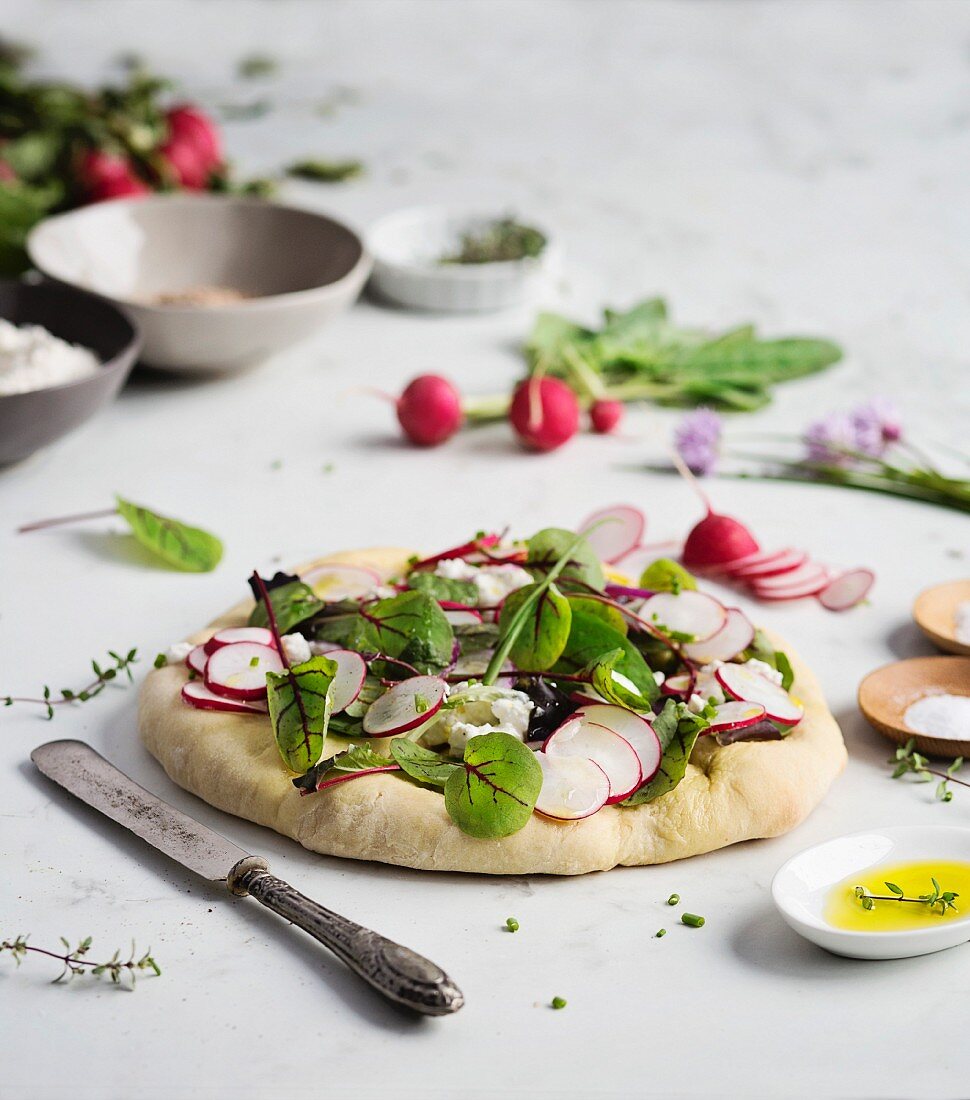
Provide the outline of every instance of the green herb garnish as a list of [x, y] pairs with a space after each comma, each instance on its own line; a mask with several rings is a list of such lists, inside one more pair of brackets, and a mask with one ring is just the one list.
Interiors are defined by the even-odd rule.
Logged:
[[323, 183], [339, 183], [362, 176], [364, 170], [364, 164], [358, 160], [350, 160], [334, 161], [322, 159], [306, 159], [289, 164], [286, 169], [286, 174], [291, 177]]
[[0, 953], [8, 952], [19, 966], [27, 955], [31, 953], [55, 959], [63, 965], [60, 974], [53, 980], [54, 984], [88, 973], [95, 977], [107, 975], [116, 986], [127, 982], [128, 988], [134, 988], [137, 972], [150, 970], [158, 977], [162, 973], [150, 950], [136, 959], [136, 952], [133, 942], [131, 954], [127, 960], [123, 960], [120, 949], [106, 962], [97, 962], [85, 958], [93, 942], [90, 936], [82, 939], [73, 950], [68, 941], [62, 937], [63, 953], [29, 945], [27, 936], [19, 935], [13, 939], [0, 942]]
[[551, 1007], [557, 1011], [566, 1007], [567, 1001], [563, 998], [559, 996], [554, 996], [551, 1002]]
[[[66, 703], [82, 703], [90, 700], [102, 692], [109, 683], [116, 680], [120, 673], [124, 673], [129, 683], [133, 680], [130, 665], [137, 663], [137, 648], [132, 648], [125, 654], [120, 654], [114, 651], [107, 651], [113, 663], [105, 668], [96, 660], [92, 660], [91, 665], [95, 679], [80, 690], [62, 689], [58, 692], [53, 692], [49, 685], [43, 685], [41, 698], [22, 697], [9, 695], [0, 697], [0, 703], [5, 706], [11, 706], [17, 703], [33, 704], [45, 707], [47, 720], [53, 719], [55, 706]], [[161, 667], [156, 657], [155, 668]], [[164, 653], [159, 655], [165, 664]]]
[[970, 788], [970, 782], [956, 777], [956, 772], [960, 770], [964, 762], [963, 757], [956, 757], [944, 771], [929, 766], [928, 758], [914, 750], [915, 739], [910, 738], [906, 743], [898, 748], [888, 763], [895, 766], [891, 778], [897, 779], [908, 773], [913, 773], [920, 782], [930, 782], [933, 775], [940, 779], [935, 792], [936, 799], [946, 802], [952, 801], [953, 793], [948, 786], [951, 782]]
[[666, 904], [669, 906], [674, 906], [678, 905], [681, 899], [679, 894], [673, 892], [668, 898]]
[[517, 223], [514, 219], [506, 217], [463, 234], [458, 249], [454, 252], [442, 256], [439, 262], [446, 265], [473, 265], [500, 262], [506, 262], [538, 257], [546, 247], [547, 239], [539, 230]]
[[705, 917], [694, 914], [684, 912], [681, 917], [681, 923], [690, 927], [699, 928], [705, 926]]
[[662, 938], [667, 934], [667, 930], [664, 928], [660, 928], [655, 934], [655, 938]]
[[954, 900], [960, 896], [957, 892], [944, 891], [935, 877], [931, 877], [932, 891], [914, 898], [905, 896], [904, 891], [897, 884], [886, 881], [885, 886], [891, 892], [887, 895], [874, 895], [859, 884], [853, 890], [864, 910], [870, 911], [874, 909], [876, 901], [887, 901], [927, 905], [931, 910], [939, 906], [940, 914], [944, 914], [951, 909], [956, 911]]
[[505, 923], [506, 928], [510, 933], [514, 933], [518, 931], [520, 927], [519, 922], [513, 917], [508, 917]]

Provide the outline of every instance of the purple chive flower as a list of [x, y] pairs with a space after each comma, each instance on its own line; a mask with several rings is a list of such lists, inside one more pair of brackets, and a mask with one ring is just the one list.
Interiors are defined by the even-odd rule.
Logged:
[[900, 439], [902, 434], [901, 418], [897, 409], [887, 398], [878, 397], [847, 412], [835, 412], [811, 424], [803, 436], [809, 461], [829, 465], [849, 466], [860, 457], [881, 458], [890, 444]]
[[682, 418], [675, 431], [674, 443], [677, 450], [687, 467], [697, 475], [706, 475], [712, 473], [716, 467], [719, 457], [722, 429], [721, 418], [711, 408], [701, 407]]
[[807, 457], [810, 462], [828, 465], [849, 466], [853, 460], [853, 454], [858, 448], [859, 434], [850, 414], [838, 412], [829, 415], [809, 425], [802, 437], [807, 449]]
[[899, 440], [902, 436], [902, 420], [898, 409], [887, 397], [876, 397], [852, 410], [851, 415], [861, 443], [865, 442], [866, 446], [860, 445], [858, 449], [874, 457], [880, 457], [885, 451], [888, 445]]

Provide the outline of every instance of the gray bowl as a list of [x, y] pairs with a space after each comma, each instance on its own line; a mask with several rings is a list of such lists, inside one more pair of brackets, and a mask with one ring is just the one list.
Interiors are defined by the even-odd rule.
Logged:
[[50, 284], [0, 281], [0, 317], [15, 324], [37, 324], [64, 340], [87, 347], [101, 359], [101, 367], [95, 374], [70, 382], [24, 393], [0, 395], [0, 466], [25, 458], [83, 423], [114, 398], [124, 383], [139, 353], [140, 341], [136, 328], [117, 308], [97, 297], [71, 288]]
[[[245, 368], [306, 337], [355, 301], [370, 271], [370, 259], [359, 237], [349, 228], [321, 214], [256, 199], [230, 196], [174, 194], [105, 202], [46, 219], [28, 235], [27, 250], [34, 265], [52, 279], [105, 296], [127, 312], [144, 335], [143, 363], [182, 372], [230, 371]], [[220, 305], [159, 304], [152, 300], [159, 294], [181, 293], [199, 287], [231, 288], [250, 297]]]

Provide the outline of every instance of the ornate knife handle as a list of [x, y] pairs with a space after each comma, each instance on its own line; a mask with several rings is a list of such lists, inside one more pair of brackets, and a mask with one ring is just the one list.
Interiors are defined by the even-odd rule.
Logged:
[[426, 1015], [445, 1015], [457, 1011], [464, 1003], [463, 994], [448, 975], [430, 960], [320, 905], [269, 872], [267, 863], [258, 857], [250, 857], [233, 866], [226, 882], [231, 893], [241, 896], [251, 895], [265, 906], [304, 930], [329, 949], [370, 985], [389, 1000]]

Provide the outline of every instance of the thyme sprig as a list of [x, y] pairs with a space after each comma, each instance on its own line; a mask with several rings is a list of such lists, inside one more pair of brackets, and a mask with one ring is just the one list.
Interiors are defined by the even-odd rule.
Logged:
[[874, 909], [876, 901], [889, 901], [927, 905], [931, 910], [939, 906], [941, 916], [951, 909], [957, 911], [954, 900], [960, 896], [956, 891], [944, 891], [935, 877], [931, 877], [932, 890], [925, 894], [917, 897], [906, 897], [903, 889], [893, 882], [885, 881], [886, 888], [891, 892], [887, 895], [874, 895], [859, 884], [854, 888], [855, 896], [859, 899], [863, 909], [870, 911]]
[[908, 773], [916, 774], [920, 782], [930, 782], [933, 775], [940, 779], [935, 792], [936, 799], [945, 802], [952, 801], [953, 793], [948, 785], [952, 782], [970, 788], [970, 782], [955, 777], [963, 764], [963, 757], [958, 757], [943, 771], [929, 766], [928, 758], [914, 750], [915, 739], [911, 738], [904, 745], [899, 747], [888, 763], [894, 765], [892, 778], [897, 779]]
[[9, 952], [19, 967], [29, 952], [53, 958], [62, 964], [62, 970], [51, 984], [71, 980], [86, 973], [98, 978], [107, 975], [114, 984], [131, 989], [135, 987], [137, 972], [150, 970], [157, 976], [161, 976], [161, 970], [151, 953], [150, 949], [138, 958], [134, 940], [128, 960], [123, 960], [120, 949], [106, 962], [97, 962], [86, 957], [92, 943], [92, 936], [84, 938], [72, 949], [68, 940], [61, 936], [64, 952], [54, 951], [30, 945], [27, 936], [19, 935], [13, 939], [0, 941], [0, 953]]
[[97, 660], [92, 660], [91, 665], [95, 678], [81, 690], [60, 689], [59, 698], [46, 683], [42, 691], [42, 697], [0, 696], [3, 706], [11, 706], [16, 703], [34, 704], [46, 707], [46, 719], [53, 719], [55, 706], [67, 703], [86, 702], [102, 692], [109, 683], [117, 679], [122, 672], [130, 683], [132, 679], [131, 665], [137, 662], [137, 648], [131, 648], [124, 656], [112, 650], [107, 652], [114, 664], [103, 668]]

